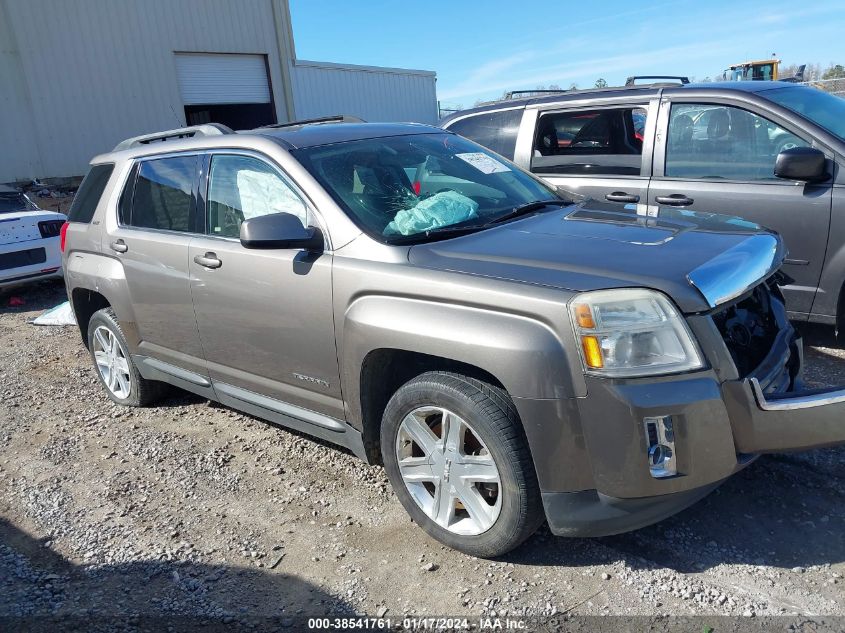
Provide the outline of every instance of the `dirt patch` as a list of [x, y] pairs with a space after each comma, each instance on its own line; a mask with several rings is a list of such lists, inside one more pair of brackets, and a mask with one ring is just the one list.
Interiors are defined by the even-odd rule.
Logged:
[[[192, 396], [176, 395], [156, 408], [131, 410], [114, 406], [101, 391], [75, 328], [37, 328], [25, 322], [64, 299], [62, 286], [51, 283], [21, 291], [26, 307], [0, 307], [0, 615], [124, 615], [129, 622], [154, 614], [187, 615], [234, 623], [258, 614], [276, 617], [330, 613], [445, 614], [614, 614], [845, 615], [845, 451], [838, 449], [763, 458], [692, 508], [658, 525], [625, 535], [595, 540], [555, 538], [544, 528], [524, 546], [501, 561], [479, 561], [442, 547], [413, 525], [394, 497], [380, 468], [370, 467], [342, 451]], [[845, 383], [845, 354], [822, 328], [810, 331], [807, 378], [815, 384]]]

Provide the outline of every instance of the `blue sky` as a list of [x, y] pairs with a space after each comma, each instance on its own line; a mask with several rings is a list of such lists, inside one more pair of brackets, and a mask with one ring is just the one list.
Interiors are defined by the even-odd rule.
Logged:
[[844, 0], [792, 1], [691, 0], [644, 2], [614, 0], [521, 2], [515, 0], [392, 2], [385, 0], [290, 0], [297, 57], [301, 59], [436, 70], [438, 98], [443, 106], [472, 106], [477, 100], [495, 98], [510, 89], [529, 89], [542, 85], [591, 87], [599, 76], [618, 86], [630, 74], [676, 74], [717, 77], [727, 65], [749, 58], [765, 58], [776, 52], [785, 63], [845, 63], [845, 4]]

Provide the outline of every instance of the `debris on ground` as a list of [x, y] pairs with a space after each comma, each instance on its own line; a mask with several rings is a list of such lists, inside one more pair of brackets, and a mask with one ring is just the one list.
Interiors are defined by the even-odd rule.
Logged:
[[[411, 522], [391, 491], [382, 468], [366, 465], [347, 452], [177, 390], [157, 407], [129, 409], [107, 399], [76, 329], [25, 327], [26, 321], [66, 299], [60, 283], [31, 287], [26, 309], [0, 312], [0, 617], [122, 617], [128, 631], [138, 616], [179, 615], [233, 623], [233, 631], [248, 615], [288, 618], [303, 614], [390, 614], [396, 617], [439, 614], [476, 616], [625, 615], [754, 616], [845, 616], [845, 448], [763, 457], [678, 516], [632, 533], [597, 539], [556, 539], [544, 526], [520, 548], [500, 560], [478, 560], [440, 546]], [[815, 341], [807, 330], [807, 379], [815, 386], [845, 383], [845, 354], [825, 331]]]
[[76, 325], [76, 319], [72, 308], [69, 301], [65, 301], [57, 306], [46, 311], [31, 321], [31, 324], [43, 326], [55, 326]]

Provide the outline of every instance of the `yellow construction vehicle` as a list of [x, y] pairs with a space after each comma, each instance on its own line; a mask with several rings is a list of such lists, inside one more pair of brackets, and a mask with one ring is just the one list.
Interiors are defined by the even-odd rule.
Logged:
[[738, 81], [756, 80], [773, 81], [778, 80], [778, 68], [781, 60], [774, 58], [765, 60], [749, 61], [732, 65], [723, 72], [723, 80]]

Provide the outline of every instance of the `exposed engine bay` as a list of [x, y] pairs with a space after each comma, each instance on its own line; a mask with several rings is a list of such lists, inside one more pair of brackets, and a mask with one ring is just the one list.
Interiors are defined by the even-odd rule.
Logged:
[[759, 285], [744, 299], [713, 315], [713, 319], [724, 340], [741, 377], [751, 374], [763, 361], [769, 353], [780, 329], [774, 305], [778, 301], [780, 311], [784, 312], [784, 301], [780, 290], [774, 282]]

